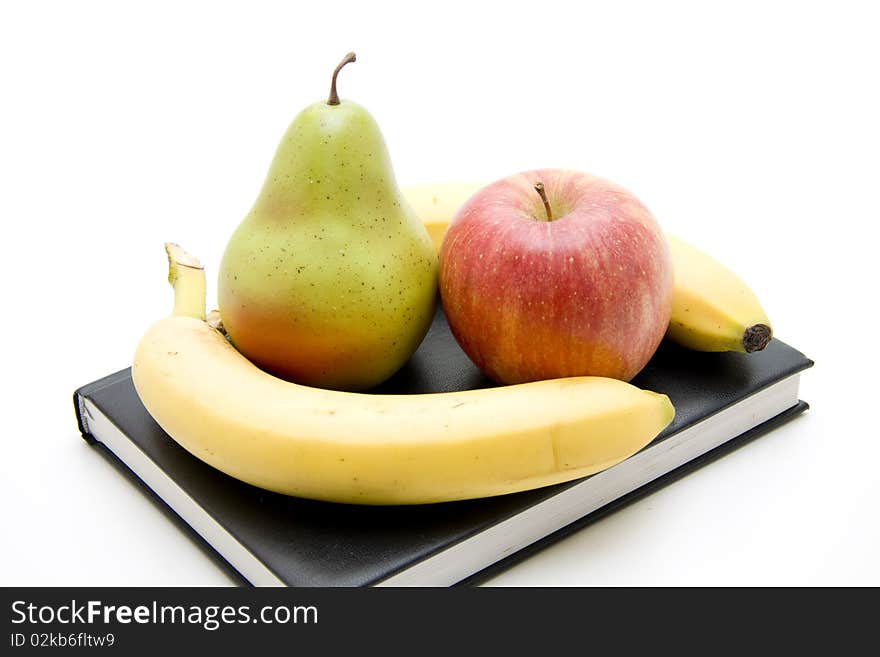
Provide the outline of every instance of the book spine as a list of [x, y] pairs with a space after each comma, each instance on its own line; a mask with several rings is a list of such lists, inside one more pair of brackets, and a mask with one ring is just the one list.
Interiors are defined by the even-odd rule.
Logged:
[[90, 444], [94, 444], [98, 441], [91, 432], [88, 421], [90, 416], [85, 401], [89, 397], [96, 392], [104, 388], [114, 384], [130, 375], [130, 368], [126, 368], [95, 381], [76, 390], [73, 394], [73, 401], [75, 414], [79, 431], [86, 442]]
[[73, 395], [73, 401], [78, 428], [83, 438], [87, 443], [92, 444], [98, 442], [91, 433], [88, 423], [88, 410], [85, 405], [85, 397], [77, 390]]

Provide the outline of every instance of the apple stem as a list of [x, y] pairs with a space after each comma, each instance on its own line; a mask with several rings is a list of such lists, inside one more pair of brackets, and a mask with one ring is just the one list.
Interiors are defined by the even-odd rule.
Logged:
[[547, 198], [543, 182], [538, 182], [533, 186], [540, 196], [544, 206], [546, 213], [548, 222], [553, 221], [553, 217], [551, 208]]
[[347, 64], [356, 61], [356, 56], [354, 52], [349, 52], [337, 66], [332, 75], [331, 87], [329, 97], [327, 103], [329, 105], [340, 105], [340, 100], [337, 91], [337, 77], [341, 69]]

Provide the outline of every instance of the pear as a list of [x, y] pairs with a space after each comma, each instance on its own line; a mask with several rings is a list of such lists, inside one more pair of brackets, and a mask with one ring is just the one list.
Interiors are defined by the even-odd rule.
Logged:
[[233, 345], [257, 366], [281, 378], [316, 387], [355, 391], [368, 389], [386, 380], [408, 360], [426, 335], [436, 307], [438, 262], [429, 233], [399, 191], [382, 133], [373, 117], [360, 104], [338, 98], [335, 82], [342, 67], [356, 59], [350, 52], [334, 70], [329, 98], [306, 107], [294, 119], [278, 146], [259, 196], [228, 242], [219, 270], [218, 299], [221, 320]]

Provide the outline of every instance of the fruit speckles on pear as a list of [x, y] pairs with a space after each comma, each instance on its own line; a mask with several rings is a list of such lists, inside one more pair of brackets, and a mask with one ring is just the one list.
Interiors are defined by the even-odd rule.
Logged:
[[419, 344], [432, 320], [436, 297], [437, 257], [425, 227], [401, 201], [387, 152], [377, 125], [364, 109], [348, 100], [332, 107], [322, 102], [308, 107], [295, 118], [276, 153], [262, 192], [230, 241], [221, 266], [218, 293], [221, 313], [233, 343], [258, 365], [281, 376], [307, 384], [335, 388], [360, 389], [376, 385], [398, 369]]

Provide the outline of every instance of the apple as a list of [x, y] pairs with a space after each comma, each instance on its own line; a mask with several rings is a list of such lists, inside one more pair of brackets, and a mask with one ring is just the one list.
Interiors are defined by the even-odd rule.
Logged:
[[541, 169], [514, 174], [480, 189], [459, 208], [441, 245], [439, 280], [442, 303], [451, 331], [464, 351], [483, 372], [501, 385], [562, 377], [589, 375], [631, 380], [651, 358], [665, 334], [671, 314], [672, 290], [672, 263], [665, 236], [652, 214], [632, 193], [609, 181], [577, 170]]

